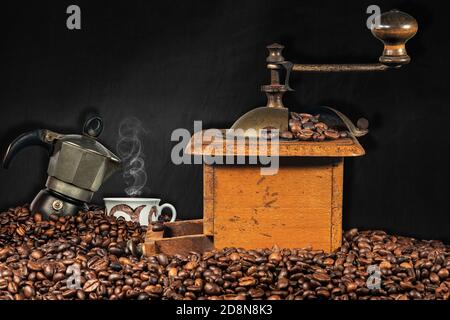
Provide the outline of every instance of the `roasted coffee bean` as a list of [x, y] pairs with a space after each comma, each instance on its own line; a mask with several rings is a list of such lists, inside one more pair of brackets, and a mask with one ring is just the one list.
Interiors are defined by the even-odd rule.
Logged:
[[301, 140], [310, 140], [314, 134], [314, 131], [310, 129], [303, 129], [297, 132], [296, 137], [300, 139]]
[[296, 112], [291, 112], [290, 114], [292, 119], [299, 120], [301, 119], [300, 115]]
[[102, 283], [101, 282], [97, 288], [96, 292], [99, 297], [105, 296], [107, 293], [107, 287]]
[[23, 237], [25, 235], [26, 231], [24, 227], [22, 226], [20, 226], [16, 228], [16, 233], [21, 237]]
[[317, 296], [320, 297], [327, 299], [330, 297], [330, 292], [328, 290], [324, 289], [318, 289], [316, 292]]
[[51, 279], [53, 277], [54, 271], [53, 265], [49, 263], [45, 264], [43, 268], [43, 272], [46, 278]]
[[84, 300], [86, 299], [86, 295], [84, 291], [80, 289], [78, 290], [77, 290], [76, 294], [76, 298], [80, 300]]
[[76, 296], [77, 292], [77, 289], [69, 289], [65, 290], [62, 294], [62, 296], [66, 299], [71, 298], [75, 296]]
[[208, 283], [205, 284], [204, 289], [205, 293], [209, 295], [219, 295], [221, 292], [220, 288], [217, 284], [208, 282]]
[[449, 276], [449, 270], [445, 268], [443, 268], [438, 271], [438, 276], [443, 280], [447, 279]]
[[30, 285], [26, 285], [23, 289], [23, 293], [25, 298], [29, 299], [33, 297], [34, 297], [35, 293], [35, 289], [31, 286]]
[[30, 255], [30, 257], [36, 260], [37, 260], [41, 259], [44, 255], [42, 251], [40, 250], [33, 250]]
[[281, 256], [280, 252], [274, 252], [270, 254], [268, 258], [271, 263], [275, 263], [276, 264], [282, 260], [282, 254]]
[[284, 131], [280, 134], [280, 138], [285, 139], [293, 139], [294, 137], [293, 133], [290, 131]]
[[312, 277], [313, 277], [313, 279], [319, 282], [324, 283], [329, 282], [331, 280], [327, 273], [314, 273]]
[[236, 252], [234, 252], [229, 255], [230, 260], [235, 261], [239, 261], [241, 258], [240, 254]]
[[349, 241], [356, 237], [358, 234], [358, 229], [354, 228], [352, 229], [351, 229], [344, 234], [345, 238]]
[[163, 266], [167, 266], [169, 263], [168, 257], [164, 254], [158, 254], [157, 257], [158, 263]]
[[147, 300], [149, 299], [149, 295], [147, 293], [143, 292], [139, 294], [137, 298], [137, 300]]
[[41, 263], [29, 260], [27, 264], [28, 269], [32, 270], [33, 271], [38, 271], [42, 270], [42, 266]]
[[7, 286], [7, 290], [12, 294], [14, 294], [18, 292], [18, 289], [17, 284], [11, 281], [10, 281]]
[[125, 252], [124, 249], [119, 247], [114, 246], [109, 248], [109, 252], [114, 255], [119, 257], [123, 255], [124, 255]]
[[96, 279], [92, 279], [87, 281], [86, 282], [83, 287], [83, 291], [87, 293], [89, 293], [93, 292], [97, 289], [99, 285], [99, 281]]
[[329, 129], [324, 131], [324, 135], [328, 138], [333, 139], [339, 139], [340, 137], [340, 133], [338, 131]]
[[265, 293], [263, 289], [259, 288], [251, 288], [249, 291], [249, 295], [253, 298], [260, 298], [264, 297]]
[[300, 113], [298, 114], [301, 120], [307, 122], [305, 121], [310, 121], [314, 116], [312, 114], [306, 113]]
[[277, 288], [280, 289], [285, 289], [289, 287], [289, 283], [290, 284], [288, 279], [284, 278], [280, 278], [277, 283]]
[[5, 261], [9, 256], [11, 252], [10, 248], [6, 247], [2, 249], [0, 249], [0, 262], [3, 261]]
[[303, 124], [303, 129], [315, 130], [314, 129], [316, 128], [314, 123], [312, 122], [307, 122]]
[[107, 269], [109, 265], [109, 261], [108, 260], [104, 258], [99, 258], [101, 257], [97, 256], [88, 261], [87, 264], [88, 268], [97, 272], [99, 272]]
[[291, 132], [295, 133], [299, 132], [302, 128], [301, 126], [301, 122], [299, 120], [295, 119], [290, 119], [289, 122], [289, 128]]
[[357, 284], [353, 282], [350, 282], [346, 284], [346, 292], [350, 293], [354, 292], [357, 288]]
[[434, 283], [439, 283], [440, 281], [440, 280], [439, 276], [435, 273], [431, 273], [429, 279], [430, 277], [431, 282]]
[[149, 294], [161, 294], [163, 290], [162, 286], [159, 284], [155, 285], [150, 285], [145, 288], [144, 291]]
[[314, 124], [315, 129], [321, 130], [322, 132], [328, 130], [328, 125], [323, 122], [318, 122]]
[[187, 263], [186, 264], [184, 267], [186, 270], [192, 270], [196, 268], [198, 264], [196, 261], [191, 261]]
[[257, 282], [255, 278], [253, 277], [244, 277], [240, 279], [239, 280], [239, 286], [247, 287], [256, 285]]
[[58, 282], [64, 279], [65, 279], [65, 277], [64, 273], [60, 272], [56, 272], [58, 273], [54, 273], [53, 277], [53, 281]]
[[324, 141], [326, 138], [326, 136], [322, 133], [315, 132], [312, 137], [313, 140], [316, 141]]
[[42, 214], [38, 213], [35, 213], [33, 217], [34, 221], [34, 222], [38, 223], [42, 222], [43, 218]]

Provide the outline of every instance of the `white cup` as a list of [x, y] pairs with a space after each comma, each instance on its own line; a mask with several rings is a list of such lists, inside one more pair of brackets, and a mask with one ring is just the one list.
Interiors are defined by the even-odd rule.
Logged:
[[167, 207], [172, 211], [171, 222], [175, 221], [176, 217], [176, 210], [174, 206], [168, 203], [159, 206], [161, 199], [153, 198], [128, 198], [104, 198], [106, 210], [106, 215], [118, 218], [122, 217], [127, 221], [137, 222], [141, 225], [147, 226], [151, 222], [157, 221], [161, 214], [162, 210]]

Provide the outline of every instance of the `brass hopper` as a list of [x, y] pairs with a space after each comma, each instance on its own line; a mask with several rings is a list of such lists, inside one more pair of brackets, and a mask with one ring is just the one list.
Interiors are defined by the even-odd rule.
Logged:
[[[283, 46], [276, 43], [268, 46], [267, 68], [270, 72], [270, 84], [262, 86], [261, 90], [266, 93], [267, 99], [266, 106], [253, 109], [242, 116], [234, 123], [231, 129], [241, 129], [245, 131], [245, 136], [251, 136], [258, 135], [261, 129], [268, 128], [275, 128], [282, 132], [288, 130], [289, 110], [283, 104], [282, 98], [285, 92], [294, 90], [289, 87], [289, 77], [291, 72], [360, 72], [383, 71], [397, 69], [410, 62], [405, 46], [406, 42], [415, 35], [418, 29], [417, 21], [411, 16], [396, 9], [379, 15], [379, 24], [373, 23], [371, 28], [372, 34], [384, 43], [384, 50], [377, 63], [353, 64], [296, 64], [286, 60], [282, 55]], [[346, 126], [349, 132], [355, 136], [360, 136], [367, 133], [367, 128], [359, 128], [351, 123], [347, 117], [334, 109], [328, 108], [342, 124]], [[280, 73], [284, 68], [285, 74], [284, 84], [280, 82]]]

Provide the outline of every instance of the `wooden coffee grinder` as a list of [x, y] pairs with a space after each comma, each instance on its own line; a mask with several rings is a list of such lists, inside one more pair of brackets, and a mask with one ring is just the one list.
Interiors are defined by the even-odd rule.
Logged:
[[[261, 165], [255, 164], [203, 164], [203, 195], [204, 211], [202, 220], [181, 221], [165, 224], [163, 229], [149, 230], [144, 248], [145, 254], [164, 252], [170, 254], [209, 250], [213, 248], [240, 247], [247, 249], [271, 247], [275, 245], [287, 248], [311, 247], [329, 252], [341, 247], [342, 238], [342, 206], [344, 158], [362, 156], [366, 152], [355, 138], [367, 133], [367, 121], [359, 121], [356, 127], [347, 117], [335, 109], [323, 108], [317, 111], [326, 116], [331, 125], [340, 126], [348, 132], [348, 136], [336, 140], [314, 141], [279, 140], [279, 169], [275, 175], [261, 175]], [[284, 59], [282, 55], [283, 46], [276, 44], [268, 46], [267, 66], [271, 76], [270, 84], [262, 87], [268, 98], [267, 106], [252, 110], [237, 120], [232, 129], [255, 129], [259, 134], [263, 128], [271, 127], [282, 131], [288, 129], [289, 113], [282, 101], [284, 92], [292, 90], [289, 86], [289, 76], [291, 72], [362, 72], [395, 70], [410, 62], [404, 44], [417, 32], [418, 26], [416, 20], [408, 14], [395, 10], [380, 14], [379, 24], [373, 24], [372, 34], [384, 43], [384, 49], [378, 63], [358, 64], [295, 64]], [[194, 155], [207, 155], [213, 148], [215, 156], [222, 155], [234, 156], [241, 155], [248, 157], [257, 156], [260, 149], [259, 140], [245, 139], [244, 148], [227, 148], [223, 143], [226, 139], [226, 130], [222, 130], [223, 138], [205, 138], [204, 131], [194, 134], [185, 152]], [[281, 70], [286, 74], [284, 83], [280, 83]], [[251, 134], [246, 134], [246, 138], [250, 138]]]

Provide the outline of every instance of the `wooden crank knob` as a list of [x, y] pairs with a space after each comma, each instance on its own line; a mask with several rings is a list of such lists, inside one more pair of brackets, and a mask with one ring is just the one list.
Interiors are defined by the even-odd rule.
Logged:
[[393, 66], [398, 66], [408, 64], [411, 60], [406, 51], [405, 43], [415, 35], [418, 29], [418, 23], [413, 17], [406, 13], [396, 10], [392, 10], [381, 14], [378, 18], [375, 18], [372, 24], [371, 31], [374, 36], [384, 43], [384, 50], [382, 56], [380, 56], [379, 61], [383, 64]]

